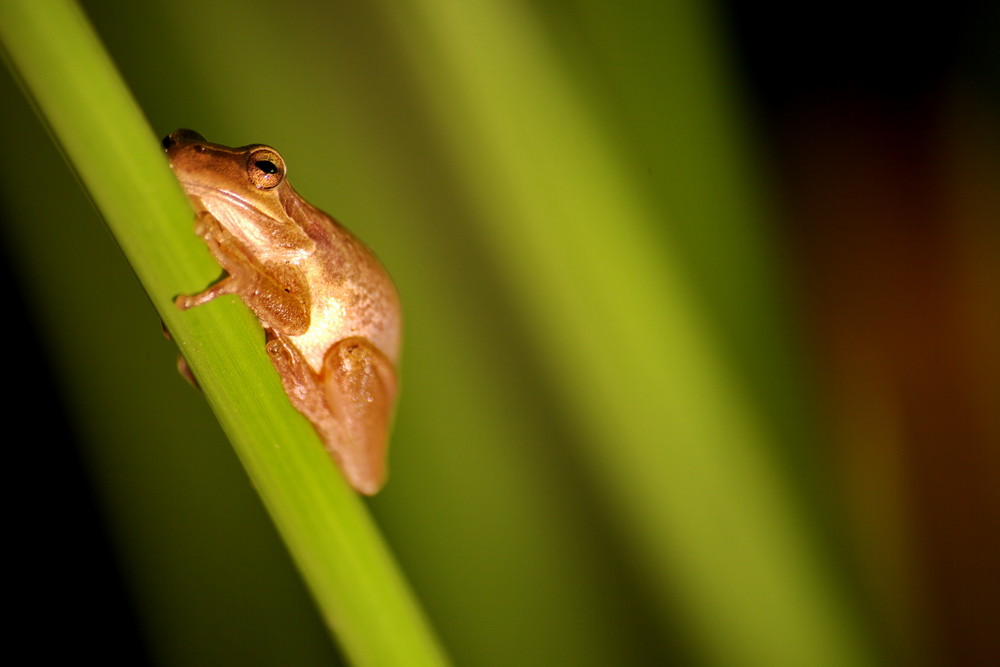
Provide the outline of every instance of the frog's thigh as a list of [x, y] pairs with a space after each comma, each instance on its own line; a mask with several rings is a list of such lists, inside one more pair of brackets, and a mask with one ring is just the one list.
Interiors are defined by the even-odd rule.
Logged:
[[374, 493], [383, 485], [386, 475], [386, 455], [388, 434], [397, 388], [396, 374], [392, 363], [368, 339], [352, 337], [338, 342], [327, 351], [320, 379], [327, 403], [348, 436], [343, 451], [338, 452], [345, 474], [357, 490], [368, 494]]
[[[282, 381], [286, 393], [294, 407], [319, 427], [331, 417], [318, 379], [298, 349], [289, 343], [286, 337], [268, 328], [267, 333], [268, 340], [266, 348], [271, 361]], [[328, 440], [324, 429], [322, 433], [324, 440]]]

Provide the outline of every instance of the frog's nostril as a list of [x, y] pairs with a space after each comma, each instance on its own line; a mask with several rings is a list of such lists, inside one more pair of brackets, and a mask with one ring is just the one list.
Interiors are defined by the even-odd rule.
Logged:
[[168, 150], [178, 145], [198, 147], [198, 145], [206, 142], [205, 138], [195, 131], [181, 128], [176, 130], [165, 137], [161, 142], [164, 149]]

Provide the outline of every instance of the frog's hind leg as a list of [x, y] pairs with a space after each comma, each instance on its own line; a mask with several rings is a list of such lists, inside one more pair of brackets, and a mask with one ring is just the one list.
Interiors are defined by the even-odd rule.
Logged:
[[371, 341], [360, 337], [351, 337], [338, 342], [327, 351], [320, 379], [327, 403], [346, 432], [347, 439], [338, 455], [346, 475], [356, 490], [369, 495], [376, 493], [384, 483], [387, 474], [386, 465], [387, 444], [397, 390], [397, 380], [393, 364]]
[[397, 387], [396, 375], [392, 363], [369, 340], [359, 337], [352, 337], [336, 342], [326, 353], [323, 366], [318, 375], [307, 364], [299, 351], [279, 334], [269, 330], [268, 353], [283, 382], [287, 394], [294, 407], [311, 421], [347, 479], [356, 490], [367, 495], [375, 494], [385, 482], [387, 441]]

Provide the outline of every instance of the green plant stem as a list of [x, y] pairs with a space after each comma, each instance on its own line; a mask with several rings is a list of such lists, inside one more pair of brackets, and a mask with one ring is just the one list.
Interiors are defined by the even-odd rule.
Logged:
[[79, 7], [68, 0], [4, 0], [0, 5], [0, 32], [4, 57], [97, 206], [197, 378], [301, 570], [327, 622], [351, 662], [360, 665], [440, 665], [448, 661], [365, 508], [338, 473], [307, 422], [290, 407], [263, 350], [259, 327], [247, 309], [231, 299], [182, 313], [173, 306], [174, 295], [199, 291], [219, 273], [192, 230], [193, 214], [146, 121]]

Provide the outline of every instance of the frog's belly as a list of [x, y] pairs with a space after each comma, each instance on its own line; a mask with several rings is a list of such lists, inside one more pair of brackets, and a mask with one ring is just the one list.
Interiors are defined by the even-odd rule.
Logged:
[[332, 302], [321, 308], [314, 308], [311, 317], [309, 329], [306, 333], [298, 336], [289, 336], [290, 342], [298, 348], [305, 358], [308, 364], [318, 373], [322, 367], [325, 354], [331, 345], [340, 340], [353, 334], [348, 331], [346, 311], [340, 303]]

